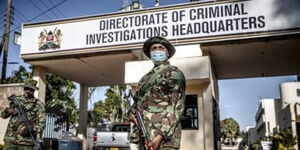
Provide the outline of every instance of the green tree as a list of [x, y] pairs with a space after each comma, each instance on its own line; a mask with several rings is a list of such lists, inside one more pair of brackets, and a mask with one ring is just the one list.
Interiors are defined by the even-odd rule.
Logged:
[[129, 108], [129, 106], [123, 98], [124, 92], [127, 86], [123, 85], [117, 85], [115, 86], [110, 86], [107, 90], [105, 95], [106, 97], [104, 101], [103, 100], [97, 101], [99, 102], [94, 103], [94, 109], [90, 111], [89, 118], [89, 122], [91, 122], [96, 125], [102, 119], [107, 119], [111, 121], [112, 122], [124, 122], [128, 121], [126, 114]]
[[[93, 110], [88, 110], [88, 120], [87, 118], [88, 122], [88, 125], [92, 127], [96, 127], [96, 124], [94, 123], [97, 123], [97, 115], [93, 114]], [[91, 100], [91, 98], [94, 92], [96, 91], [97, 87], [92, 87], [88, 88], [88, 100]]]
[[[24, 81], [25, 80], [31, 78], [32, 78], [32, 71], [27, 71], [27, 70], [24, 66], [20, 65], [18, 69], [19, 70], [14, 71], [12, 75], [13, 76], [8, 77], [6, 80], [6, 82], [10, 84], [13, 83], [23, 83]], [[31, 70], [31, 67], [30, 68]]]
[[108, 119], [109, 117], [109, 113], [107, 113], [107, 112], [109, 108], [106, 106], [104, 101], [102, 100], [99, 101], [95, 103], [94, 104], [94, 109], [90, 111], [89, 111], [88, 115], [89, 115], [88, 121], [91, 125], [91, 122], [95, 128], [99, 122], [103, 119]]
[[123, 99], [123, 94], [126, 88], [126, 86], [124, 85], [119, 85], [115, 86], [112, 86], [108, 89], [106, 93], [105, 106], [108, 108], [106, 112], [109, 114], [110, 114], [109, 120], [112, 122], [123, 122], [128, 120], [124, 114], [126, 114], [127, 110], [128, 110], [128, 106], [124, 100]]
[[229, 140], [229, 144], [232, 145], [233, 145], [233, 140], [238, 136], [239, 132], [239, 124], [232, 118], [227, 118], [223, 120], [220, 123], [220, 131], [221, 137], [223, 140], [227, 139]]
[[74, 83], [61, 77], [51, 73], [48, 73], [46, 77], [48, 84], [47, 82], [46, 91], [46, 112], [52, 114], [57, 115], [59, 118], [57, 123], [65, 122], [66, 120], [67, 124], [67, 132], [68, 130], [71, 122], [73, 124], [76, 122], [78, 114], [78, 110], [76, 107], [75, 101], [73, 97], [72, 97], [74, 89], [76, 88]]
[[297, 137], [293, 136], [292, 131], [289, 129], [279, 129], [277, 132], [276, 131], [272, 137], [272, 145], [271, 149], [274, 150], [291, 150], [295, 149], [293, 147], [296, 143], [297, 145]]
[[246, 136], [246, 132], [244, 131], [242, 131], [238, 133], [238, 137], [243, 138], [247, 137]]

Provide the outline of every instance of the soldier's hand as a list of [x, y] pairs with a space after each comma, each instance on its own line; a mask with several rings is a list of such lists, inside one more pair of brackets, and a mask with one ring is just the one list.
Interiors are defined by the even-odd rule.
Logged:
[[160, 146], [162, 139], [163, 141], [163, 136], [162, 135], [158, 135], [147, 145], [148, 149], [149, 150], [158, 150]]
[[11, 107], [7, 107], [5, 110], [6, 113], [13, 116], [17, 114], [17, 110], [15, 108]]
[[153, 147], [149, 147], [149, 143], [145, 141], [144, 145], [146, 149], [147, 150], [154, 150]]
[[138, 123], [135, 117], [135, 114], [134, 116], [131, 112], [129, 115], [129, 117], [130, 121], [137, 125]]

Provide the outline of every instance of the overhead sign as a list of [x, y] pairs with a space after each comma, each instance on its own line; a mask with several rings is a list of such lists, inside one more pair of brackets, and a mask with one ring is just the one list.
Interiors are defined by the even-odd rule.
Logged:
[[[109, 14], [99, 16], [64, 20], [33, 24], [24, 25], [22, 31], [22, 37], [21, 54], [29, 54], [51, 52], [57, 52], [71, 50], [93, 49], [94, 48], [114, 46], [124, 46], [132, 44], [142, 43], [147, 39], [154, 36], [163, 36], [170, 40], [183, 40], [199, 38], [205, 39], [230, 35], [236, 35], [248, 33], [257, 33], [300, 28], [300, 10], [296, 7], [300, 5], [298, 0], [292, 0], [279, 3], [273, 0], [246, 0], [244, 1], [210, 2], [206, 3], [197, 3], [172, 6], [168, 7], [148, 9], [138, 11]], [[218, 38], [221, 40], [226, 40], [226, 38]]]

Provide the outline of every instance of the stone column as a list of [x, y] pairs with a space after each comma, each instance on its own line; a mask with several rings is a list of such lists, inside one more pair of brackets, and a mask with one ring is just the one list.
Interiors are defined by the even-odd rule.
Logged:
[[204, 83], [203, 86], [203, 108], [204, 116], [205, 120], [203, 124], [204, 132], [205, 150], [215, 149], [214, 148], [214, 136], [213, 119], [213, 109], [212, 111], [213, 105], [213, 100], [212, 87], [211, 83]]
[[38, 82], [37, 84], [37, 88], [38, 86], [39, 90], [35, 92], [35, 97], [39, 99], [43, 102], [45, 103], [46, 93], [46, 70], [43, 68], [38, 66], [34, 66], [33, 69], [33, 79], [37, 81]]
[[87, 148], [87, 122], [88, 114], [87, 109], [88, 109], [87, 105], [88, 101], [88, 87], [85, 85], [84, 84], [80, 84], [80, 98], [79, 115], [79, 119], [78, 136], [81, 140], [82, 138], [82, 150], [86, 150]]

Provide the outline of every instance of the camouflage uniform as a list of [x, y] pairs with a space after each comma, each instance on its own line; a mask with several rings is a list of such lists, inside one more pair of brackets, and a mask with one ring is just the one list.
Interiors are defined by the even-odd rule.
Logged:
[[[21, 149], [32, 148], [34, 145], [29, 133], [25, 136], [21, 135], [20, 130], [21, 132], [23, 128], [27, 128], [23, 122], [18, 122], [18, 114], [12, 116], [5, 111], [1, 112], [1, 117], [4, 119], [11, 117], [8, 125], [6, 133], [4, 137], [5, 144], [4, 147], [5, 148]], [[45, 123], [45, 118], [44, 113], [45, 111], [43, 102], [35, 98], [29, 99], [23, 95], [19, 96], [17, 96], [17, 97], [24, 109], [31, 124], [33, 128], [33, 136], [35, 136], [36, 137], [38, 133], [42, 133]]]
[[[135, 102], [134, 103], [141, 111], [143, 115], [143, 119], [150, 138], [151, 140], [158, 135], [162, 135], [163, 139], [161, 143], [160, 150], [173, 149], [180, 149], [181, 133], [181, 125], [180, 120], [184, 109], [185, 93], [185, 78], [183, 73], [175, 66], [171, 66], [169, 62], [167, 61], [162, 64], [156, 66], [140, 80], [139, 84], [139, 88], [137, 92], [134, 97]], [[136, 143], [139, 141], [139, 138], [136, 126], [133, 126], [131, 134], [131, 142]]]

